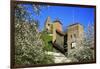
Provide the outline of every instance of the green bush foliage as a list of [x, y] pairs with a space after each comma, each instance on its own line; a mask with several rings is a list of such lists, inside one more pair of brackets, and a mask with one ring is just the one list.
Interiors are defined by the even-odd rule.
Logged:
[[53, 47], [51, 43], [48, 42], [52, 41], [52, 36], [49, 36], [47, 32], [46, 31], [42, 31], [41, 34], [41, 38], [44, 42], [45, 45], [43, 49], [47, 51], [53, 51]]

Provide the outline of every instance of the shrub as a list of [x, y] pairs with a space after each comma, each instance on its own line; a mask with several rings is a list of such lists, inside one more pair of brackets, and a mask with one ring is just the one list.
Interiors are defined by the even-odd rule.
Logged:
[[72, 60], [72, 62], [89, 62], [94, 60], [94, 50], [90, 49], [91, 48], [84, 46], [82, 46], [78, 48], [70, 51], [68, 57], [68, 58]]
[[53, 61], [52, 56], [50, 56], [44, 53], [46, 52], [43, 50], [44, 44], [42, 40], [41, 38], [40, 40], [40, 34], [36, 31], [37, 29], [34, 24], [24, 23], [15, 23], [15, 64], [19, 65], [22, 64], [22, 65], [29, 64], [42, 64], [53, 63]]

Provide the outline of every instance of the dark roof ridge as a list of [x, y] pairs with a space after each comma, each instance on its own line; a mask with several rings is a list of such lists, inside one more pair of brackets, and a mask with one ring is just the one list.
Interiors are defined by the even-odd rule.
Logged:
[[60, 20], [54, 20], [53, 23], [55, 22], [59, 22], [62, 26], [63, 25]]
[[81, 24], [77, 22], [78, 23], [74, 23], [68, 26], [68, 27], [76, 25], [80, 24], [78, 25], [83, 25]]

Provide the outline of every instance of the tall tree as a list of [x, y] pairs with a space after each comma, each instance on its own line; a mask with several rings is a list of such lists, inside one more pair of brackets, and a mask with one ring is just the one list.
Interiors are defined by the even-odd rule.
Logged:
[[[50, 56], [46, 54], [45, 53], [43, 49], [44, 45], [43, 41], [40, 37], [41, 35], [38, 31], [38, 21], [34, 20], [36, 19], [29, 21], [31, 20], [27, 17], [30, 17], [30, 15], [22, 4], [18, 4], [17, 6], [16, 4], [15, 13], [15, 63], [16, 65], [20, 65], [21, 63], [21, 65], [32, 64], [42, 64], [53, 63], [52, 56]], [[38, 10], [38, 7], [37, 8]]]

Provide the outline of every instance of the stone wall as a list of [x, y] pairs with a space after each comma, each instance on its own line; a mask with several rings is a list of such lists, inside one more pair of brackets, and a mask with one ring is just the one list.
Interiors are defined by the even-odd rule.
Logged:
[[68, 40], [67, 38], [68, 42], [67, 40], [68, 47], [68, 51], [70, 51], [70, 50], [75, 48], [81, 46], [81, 44], [83, 37], [83, 33], [84, 29], [83, 31], [83, 26], [79, 24], [72, 24], [74, 25], [70, 25], [68, 28], [67, 33], [68, 38], [67, 36]]

